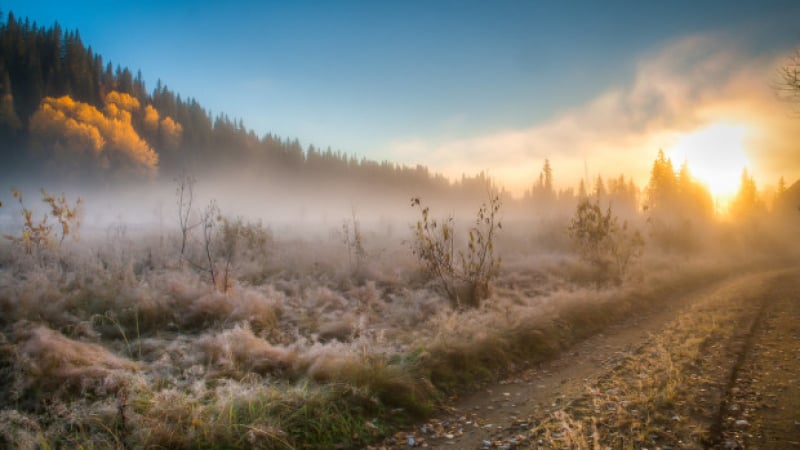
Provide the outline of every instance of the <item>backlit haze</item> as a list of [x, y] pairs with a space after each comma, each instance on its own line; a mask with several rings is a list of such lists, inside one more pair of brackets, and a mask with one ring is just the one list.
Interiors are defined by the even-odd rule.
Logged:
[[760, 186], [774, 186], [781, 175], [790, 181], [800, 176], [800, 129], [790, 107], [778, 100], [774, 87], [778, 68], [800, 40], [800, 1], [740, 2], [476, 2], [243, 2], [225, 5], [211, 2], [79, 2], [3, 0], [0, 8], [47, 26], [57, 21], [66, 29], [78, 29], [84, 42], [113, 62], [142, 72], [149, 90], [160, 79], [183, 97], [194, 97], [209, 110], [240, 118], [259, 135], [269, 132], [372, 159], [427, 166], [452, 178], [484, 171], [517, 196], [533, 183], [546, 157], [552, 163], [556, 187], [575, 186], [581, 177], [631, 175], [640, 186], [645, 185], [655, 155], [660, 148], [679, 166], [686, 160], [693, 174], [723, 203], [736, 191], [742, 169], [747, 166]]

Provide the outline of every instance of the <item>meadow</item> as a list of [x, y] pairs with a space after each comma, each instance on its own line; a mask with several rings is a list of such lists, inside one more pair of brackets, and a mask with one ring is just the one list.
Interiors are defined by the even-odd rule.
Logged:
[[[511, 212], [490, 242], [499, 264], [476, 305], [457, 302], [418, 253], [422, 218], [392, 225], [345, 214], [337, 226], [310, 231], [273, 230], [268, 224], [194, 209], [172, 225], [159, 228], [108, 224], [103, 232], [86, 232], [77, 240], [62, 226], [69, 216], [53, 216], [46, 240], [36, 241], [36, 223], [2, 242], [0, 266], [0, 359], [0, 443], [9, 448], [356, 448], [377, 443], [399, 430], [436, 415], [454, 395], [466, 395], [480, 384], [543, 362], [611, 325], [728, 276], [753, 269], [785, 265], [794, 252], [782, 244], [782, 227], [764, 224], [757, 231], [719, 222], [705, 231], [710, 238], [668, 252], [649, 234], [624, 274], [587, 256], [576, 243], [569, 216], [527, 221]], [[453, 247], [469, 249], [469, 221], [453, 222]], [[647, 221], [633, 217], [630, 226], [647, 232]]]

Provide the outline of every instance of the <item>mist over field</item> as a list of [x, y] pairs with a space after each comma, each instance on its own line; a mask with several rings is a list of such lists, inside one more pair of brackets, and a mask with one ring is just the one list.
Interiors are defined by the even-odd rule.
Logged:
[[[775, 2], [757, 13], [744, 6], [728, 7], [720, 21], [685, 14], [686, 4], [661, 11], [614, 7], [616, 14], [653, 27], [650, 32], [629, 29], [631, 22], [556, 8], [557, 22], [532, 5], [433, 5], [308, 7], [261, 5], [248, 17], [203, 6], [167, 27], [160, 17], [145, 16], [171, 40], [141, 36], [136, 48], [119, 47], [120, 31], [146, 20], [136, 7], [113, 19], [89, 8], [32, 2], [2, 15], [0, 38], [0, 448], [373, 448], [791, 448], [796, 442], [800, 392], [796, 382], [800, 311], [800, 155], [797, 142], [800, 58], [785, 18], [798, 7]], [[104, 57], [153, 65], [195, 91], [174, 88]], [[297, 17], [309, 20], [307, 39], [276, 40]], [[220, 26], [219, 42], [188, 42], [209, 20]], [[182, 53], [201, 50], [225, 68], [195, 66]], [[597, 68], [591, 82], [571, 63], [573, 53]], [[244, 119], [220, 112], [220, 96]], [[243, 52], [243, 42], [256, 45], [264, 56]], [[569, 19], [583, 26], [572, 32], [558, 24]], [[65, 15], [65, 26], [47, 22], [54, 13]], [[325, 134], [347, 150], [324, 145]], [[256, 78], [236, 78], [252, 70], [264, 71]], [[101, 48], [118, 49], [121, 55], [100, 55]], [[552, 42], [553, 49], [531, 45], [531, 41]]]

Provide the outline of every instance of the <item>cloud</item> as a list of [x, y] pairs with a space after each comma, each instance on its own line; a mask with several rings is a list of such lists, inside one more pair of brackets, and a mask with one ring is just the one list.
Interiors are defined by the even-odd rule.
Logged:
[[780, 169], [787, 178], [800, 176], [800, 156], [791, 146], [800, 136], [797, 119], [791, 118], [787, 106], [777, 101], [771, 85], [772, 78], [781, 62], [781, 55], [753, 58], [738, 52], [727, 39], [713, 35], [700, 35], [683, 38], [640, 60], [630, 85], [610, 87], [583, 105], [558, 113], [546, 121], [523, 128], [501, 130], [464, 138], [445, 140], [413, 138], [390, 143], [389, 150], [393, 158], [413, 163], [421, 162], [452, 177], [485, 170], [513, 192], [519, 194], [533, 183], [545, 158], [549, 158], [554, 167], [557, 184], [574, 186], [588, 166], [590, 176], [599, 173], [612, 176], [625, 172], [642, 184], [646, 182], [652, 162], [659, 148], [668, 149], [680, 136], [719, 122], [738, 122], [748, 128], [746, 145], [754, 173], [770, 182], [777, 180]]

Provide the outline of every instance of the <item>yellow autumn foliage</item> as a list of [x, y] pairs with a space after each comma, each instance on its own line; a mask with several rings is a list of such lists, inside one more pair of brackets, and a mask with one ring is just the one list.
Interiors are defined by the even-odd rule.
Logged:
[[[127, 94], [121, 94], [113, 91], [106, 96], [106, 105], [103, 111], [85, 103], [76, 101], [67, 96], [57, 98], [49, 97], [44, 98], [39, 108], [32, 117], [30, 123], [30, 132], [47, 144], [51, 145], [54, 151], [75, 156], [86, 154], [90, 149], [100, 167], [148, 173], [153, 173], [157, 170], [158, 155], [136, 131], [132, 125], [131, 112], [139, 109], [139, 101]], [[55, 155], [58, 160], [66, 155]]]
[[181, 139], [183, 131], [183, 127], [171, 118], [167, 116], [160, 121], [162, 135], [166, 144], [171, 147], [177, 147]]
[[140, 107], [139, 101], [137, 99], [126, 93], [120, 93], [116, 91], [111, 91], [106, 95], [105, 100], [106, 105], [113, 105], [118, 109], [130, 112], [138, 110]]
[[147, 133], [154, 135], [158, 130], [159, 126], [159, 122], [160, 116], [158, 111], [151, 105], [147, 105], [144, 110], [143, 124]]
[[57, 140], [61, 146], [74, 152], [81, 153], [86, 150], [90, 150], [95, 153], [100, 153], [107, 143], [96, 126], [92, 122], [103, 119], [102, 114], [93, 107], [84, 103], [76, 102], [66, 95], [58, 99], [49, 97], [45, 98], [39, 108], [30, 119], [30, 130], [41, 138], [49, 140]]

